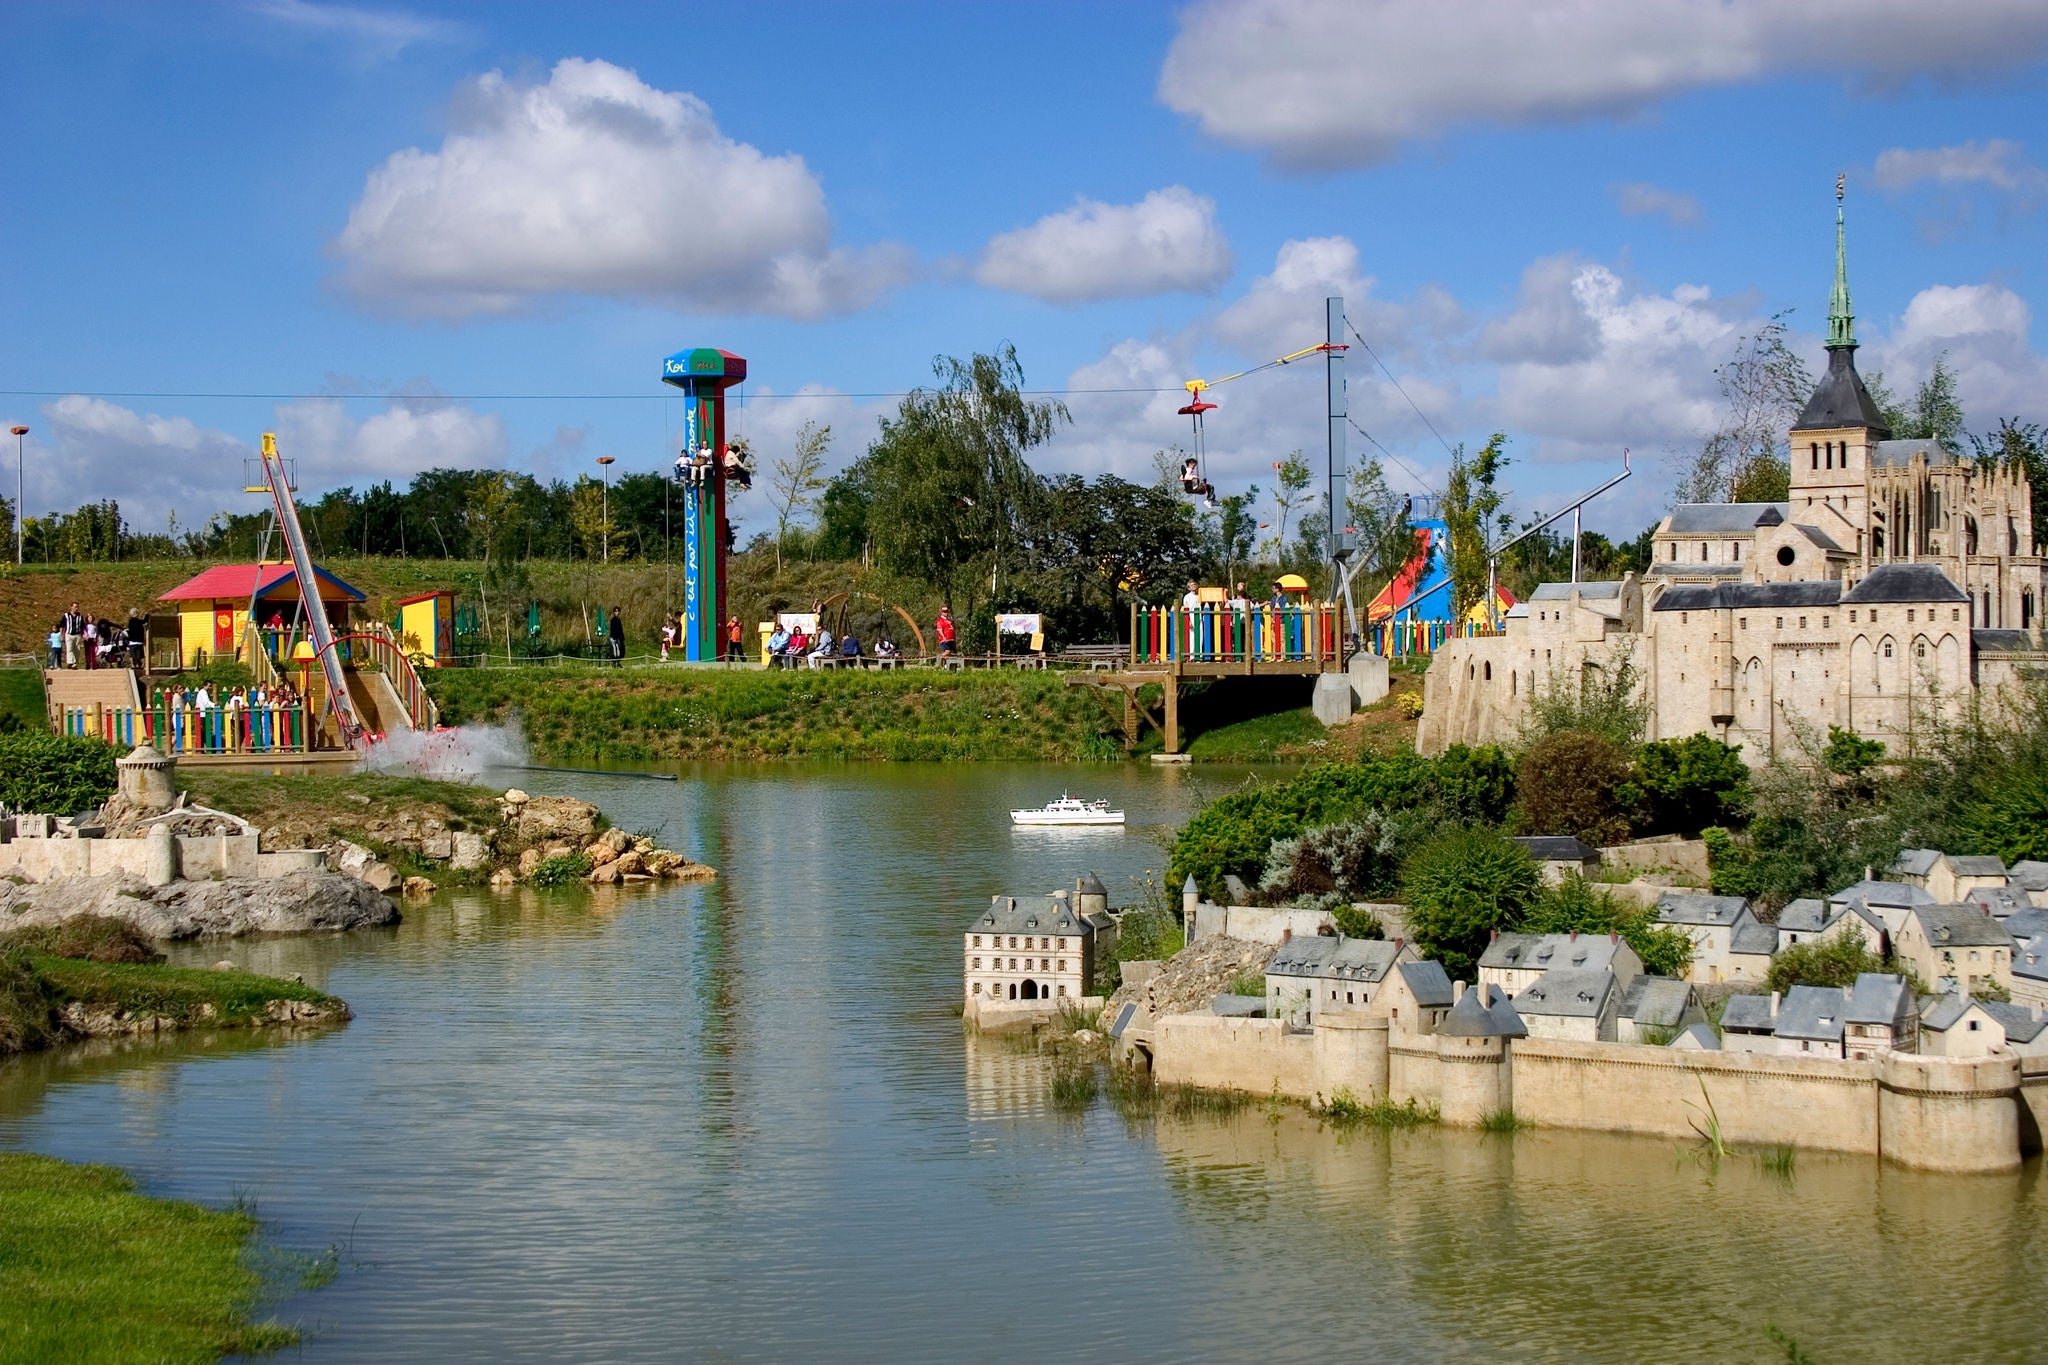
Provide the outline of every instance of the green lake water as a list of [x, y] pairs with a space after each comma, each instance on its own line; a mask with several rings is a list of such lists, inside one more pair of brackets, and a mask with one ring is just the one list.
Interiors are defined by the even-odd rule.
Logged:
[[[309, 1361], [1019, 1360], [1766, 1361], [1786, 1358], [1764, 1333], [1775, 1322], [1819, 1362], [2048, 1357], [2042, 1162], [2001, 1177], [1940, 1178], [1802, 1151], [1789, 1181], [1741, 1155], [1707, 1168], [1667, 1142], [1559, 1133], [1345, 1132], [1263, 1104], [1224, 1118], [1124, 1118], [1103, 1099], [1080, 1115], [1055, 1110], [1041, 1059], [963, 1036], [957, 1016], [961, 929], [992, 893], [1037, 893], [1093, 869], [1123, 902], [1194, 805], [1247, 775], [1213, 768], [878, 765], [693, 769], [678, 783], [519, 774], [522, 787], [578, 795], [723, 871], [710, 886], [456, 894], [414, 907], [393, 931], [184, 947], [179, 959], [298, 973], [353, 1004], [354, 1023], [307, 1039], [234, 1034], [60, 1052], [0, 1066], [0, 1145], [128, 1167], [151, 1193], [255, 1205], [270, 1246], [342, 1256], [335, 1283], [274, 1306], [307, 1328]], [[1006, 812], [1068, 789], [1127, 807], [1123, 831], [1012, 831]]]

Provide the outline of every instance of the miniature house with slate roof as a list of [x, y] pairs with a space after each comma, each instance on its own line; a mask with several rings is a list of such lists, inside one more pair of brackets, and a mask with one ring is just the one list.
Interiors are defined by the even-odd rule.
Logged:
[[2040, 618], [2048, 567], [2037, 547], [2028, 474], [2018, 463], [1987, 463], [1935, 440], [1895, 438], [1858, 372], [1844, 222], [1838, 213], [1825, 368], [1785, 438], [1790, 488], [1784, 501], [1732, 501], [1736, 488], [1711, 492], [1732, 500], [1677, 505], [1654, 531], [1648, 570], [1618, 584], [1540, 584], [1499, 635], [1450, 641], [1431, 657], [1417, 746], [1424, 754], [1513, 738], [1532, 700], [1554, 680], [1612, 667], [1625, 651], [1643, 676], [1649, 740], [1705, 733], [1741, 748], [1750, 764], [1799, 750], [1803, 735], [1840, 727], [1899, 749], [1938, 712], [1956, 715], [1977, 704], [1993, 715], [2029, 673], [2048, 666]]
[[1062, 890], [1038, 897], [995, 896], [963, 933], [963, 991], [970, 1015], [987, 1006], [1018, 1007], [1052, 1011], [1063, 1001], [1079, 1004], [1095, 978], [1097, 963], [1113, 952], [1116, 934], [1115, 923], [1107, 911], [1106, 894], [1091, 875], [1077, 880], [1074, 892]]

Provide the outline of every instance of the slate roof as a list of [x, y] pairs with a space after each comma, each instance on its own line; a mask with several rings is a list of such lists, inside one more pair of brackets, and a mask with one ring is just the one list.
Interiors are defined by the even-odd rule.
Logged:
[[1555, 968], [1546, 972], [1513, 999], [1517, 1014], [1571, 1017], [1598, 1017], [1615, 989], [1615, 980], [1611, 970]]
[[1904, 467], [1917, 454], [1924, 454], [1931, 466], [1951, 465], [1962, 462], [1960, 457], [1933, 438], [1901, 438], [1874, 441], [1870, 457], [1871, 467]]
[[1900, 876], [1927, 876], [1943, 854], [1937, 849], [1908, 849], [1902, 851], [1894, 860], [1889, 871]]
[[1979, 1003], [1976, 999], [1960, 992], [1950, 992], [1931, 1002], [1921, 1017], [1921, 1028], [1936, 1032], [1944, 1032], [1956, 1025], [1972, 1006]]
[[1978, 1003], [2002, 1025], [2010, 1042], [2030, 1043], [2048, 1024], [2048, 1011], [2040, 1011], [2024, 1006], [2003, 1002], [1986, 1000]]
[[1675, 1027], [1682, 1019], [1693, 999], [1693, 992], [1689, 983], [1672, 978], [1643, 975], [1633, 979], [1624, 993], [1618, 1014], [1639, 1024], [1661, 1027]]
[[1421, 1007], [1447, 1008], [1454, 1003], [1454, 992], [1452, 984], [1441, 963], [1430, 960], [1402, 962], [1396, 968]]
[[1843, 1018], [1848, 1023], [1893, 1025], [1912, 1016], [1918, 1004], [1903, 978], [1895, 975], [1875, 973], [1861, 973], [1850, 990]]
[[1648, 573], [1659, 576], [1728, 578], [1740, 579], [1747, 565], [1740, 563], [1695, 563], [1689, 564], [1667, 561], [1653, 564]]
[[2013, 956], [2012, 970], [2015, 975], [2037, 980], [2048, 980], [2048, 931], [2030, 937], [2016, 946]]
[[1803, 898], [1790, 902], [1780, 910], [1776, 926], [1779, 930], [1802, 933], [1819, 933], [1835, 922], [1843, 911], [1839, 909], [1831, 910], [1825, 902], [1815, 898]]
[[1739, 583], [1676, 586], [1666, 590], [1654, 605], [1654, 611], [1756, 609], [1833, 607], [1842, 599], [1839, 581], [1822, 581], [1751, 584]]
[[1802, 411], [1792, 431], [1844, 428], [1868, 428], [1879, 441], [1890, 436], [1890, 430], [1855, 368], [1852, 347], [1840, 347], [1829, 351], [1829, 365]]
[[1583, 599], [1613, 599], [1619, 597], [1622, 584], [1617, 580], [1592, 582], [1582, 581], [1575, 585], [1569, 582], [1549, 582], [1538, 584], [1531, 593], [1528, 600], [1537, 601], [1569, 600], [1575, 587]]
[[1927, 905], [1914, 907], [1910, 914], [1919, 924], [1922, 935], [1933, 948], [1945, 948], [1962, 946], [2012, 947], [2012, 935], [1996, 920], [1975, 904], [1965, 905]]
[[1704, 1023], [1695, 1023], [1678, 1034], [1668, 1046], [1672, 1048], [1686, 1050], [1721, 1050], [1721, 1043], [1710, 1026]]
[[1951, 871], [1960, 876], [2004, 876], [2008, 873], [2002, 858], [1986, 855], [1945, 855]]
[[1402, 943], [1383, 940], [1340, 938], [1335, 951], [1326, 961], [1321, 975], [1351, 981], [1376, 983], [1384, 979], [1402, 949]]
[[1727, 1000], [1721, 1022], [1722, 1031], [1752, 1034], [1771, 1034], [1774, 1030], [1775, 1022], [1771, 1013], [1771, 999], [1764, 995], [1734, 995]]
[[1731, 953], [1768, 956], [1777, 952], [1778, 936], [1777, 927], [1752, 921], [1737, 925], [1731, 937]]
[[1964, 898], [1966, 902], [1986, 908], [1993, 917], [2002, 922], [2007, 921], [2014, 915], [2034, 907], [2024, 891], [2010, 885], [2004, 886], [1973, 888], [1966, 892]]
[[1931, 893], [1918, 886], [1881, 879], [1865, 879], [1830, 894], [1827, 899], [1830, 905], [1853, 909], [1869, 905], [1906, 907], [1933, 904], [1935, 899]]
[[2016, 942], [2022, 942], [2048, 933], [2048, 908], [2030, 906], [2007, 917], [2003, 925]]
[[1600, 850], [1585, 843], [1573, 836], [1519, 836], [1511, 840], [1525, 849], [1538, 861], [1558, 861], [1581, 862], [1596, 860], [1600, 857]]
[[1669, 529], [1673, 534], [1724, 535], [1753, 532], [1757, 527], [1783, 524], [1790, 512], [1790, 502], [1745, 502], [1741, 503], [1697, 503], [1676, 505], [1670, 516]]
[[1263, 1014], [1264, 1002], [1260, 997], [1242, 996], [1230, 992], [1216, 994], [1211, 1001], [1210, 1013], [1222, 1017], [1258, 1017]]
[[1939, 567], [1931, 564], [1883, 564], [1874, 569], [1841, 598], [1844, 605], [1929, 602], [1966, 603], [1971, 599]]
[[1479, 960], [1478, 966], [1497, 969], [1548, 971], [1559, 968], [1594, 970], [1611, 968], [1620, 943], [1603, 935], [1591, 935], [1507, 933], [1490, 942]]
[[1848, 1004], [1844, 992], [1838, 988], [1800, 985], [1794, 987], [1784, 996], [1774, 1032], [1778, 1037], [1798, 1040], [1840, 1042], [1843, 1036], [1843, 1017]]
[[1971, 632], [1973, 645], [1979, 653], [2002, 654], [2032, 654], [2040, 652], [2027, 632], [2016, 630], [1992, 629], [1976, 629]]
[[[1439, 1034], [1468, 1037], [1527, 1037], [1527, 1029], [1506, 995], [1482, 984], [1468, 989], [1460, 996], [1438, 1028]], [[1490, 1003], [1482, 1003], [1481, 996], [1493, 995]]]
[[998, 897], [993, 905], [969, 926], [968, 932], [1062, 935], [1081, 935], [1084, 929], [1083, 921], [1062, 901], [1046, 897], [1021, 898]]
[[2008, 870], [2009, 881], [2029, 891], [2048, 890], [2048, 862], [2033, 860], [2025, 860], [2014, 864]]
[[1746, 899], [1736, 896], [1725, 896], [1667, 891], [1659, 899], [1656, 907], [1658, 920], [1665, 924], [1733, 925], [1747, 908]]
[[1337, 952], [1339, 941], [1335, 936], [1315, 935], [1300, 935], [1280, 945], [1266, 967], [1265, 974], [1269, 976], [1319, 976]]
[[1822, 529], [1811, 525], [1795, 523], [1793, 529], [1823, 550], [1838, 553], [1848, 552]]
[[1107, 891], [1104, 885], [1092, 871], [1079, 878], [1078, 893], [1084, 895], [1090, 895], [1107, 896]]

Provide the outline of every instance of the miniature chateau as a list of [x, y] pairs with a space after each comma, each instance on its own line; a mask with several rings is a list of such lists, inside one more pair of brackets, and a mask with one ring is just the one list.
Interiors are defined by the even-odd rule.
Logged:
[[1651, 740], [1705, 733], [1760, 756], [1783, 752], [1835, 725], [1909, 751], [1916, 728], [1979, 700], [1995, 707], [1999, 691], [2048, 661], [2040, 631], [2045, 561], [2037, 551], [2028, 478], [2017, 468], [1988, 469], [1933, 440], [1895, 440], [1857, 372], [1842, 220], [1838, 209], [1836, 271], [1830, 305], [1827, 369], [1789, 434], [1790, 496], [1787, 502], [1680, 505], [1658, 525], [1648, 573], [1614, 582], [1546, 583], [1507, 613], [1503, 634], [1445, 642], [1430, 666], [1417, 745], [1424, 754], [1511, 737], [1533, 694], [1580, 670], [1613, 668], [1629, 657], [1643, 674]]

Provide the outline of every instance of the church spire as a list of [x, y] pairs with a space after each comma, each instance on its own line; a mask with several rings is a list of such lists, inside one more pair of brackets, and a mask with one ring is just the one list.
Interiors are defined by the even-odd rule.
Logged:
[[1837, 216], [1837, 243], [1835, 273], [1830, 299], [1827, 350], [1854, 350], [1857, 344], [1853, 332], [1854, 316], [1847, 279], [1846, 262], [1845, 227], [1841, 203], [1844, 194], [1845, 176], [1838, 176], [1836, 189], [1838, 205]]

